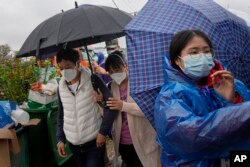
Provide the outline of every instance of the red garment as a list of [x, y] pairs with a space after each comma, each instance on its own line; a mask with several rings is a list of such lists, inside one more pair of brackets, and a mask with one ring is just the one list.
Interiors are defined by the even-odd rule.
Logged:
[[236, 104], [241, 103], [243, 102], [243, 98], [236, 92], [235, 97], [235, 101], [232, 103]]
[[[197, 82], [197, 84], [203, 87], [204, 86], [208, 86], [210, 88], [214, 87], [213, 86], [212, 82], [212, 78], [211, 75], [217, 71], [222, 70], [224, 70], [223, 66], [219, 63], [216, 61], [214, 61], [215, 65], [210, 71], [209, 75], [207, 77], [203, 78]], [[219, 79], [215, 79], [216, 81]]]
[[[223, 66], [218, 62], [216, 61], [214, 61], [215, 65], [213, 69], [211, 69], [209, 75], [206, 77], [198, 81], [197, 83], [202, 87], [209, 86], [207, 87], [212, 88], [213, 86], [212, 82], [212, 78], [211, 75], [217, 71], [220, 70], [224, 70]], [[243, 102], [243, 99], [236, 91], [235, 96], [235, 101], [232, 103], [237, 104]], [[219, 81], [219, 78], [215, 78], [215, 81]]]

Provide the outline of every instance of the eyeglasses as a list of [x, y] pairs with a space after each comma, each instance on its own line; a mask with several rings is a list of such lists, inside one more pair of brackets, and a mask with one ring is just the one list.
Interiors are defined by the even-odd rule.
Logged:
[[209, 53], [213, 53], [213, 49], [208, 47], [207, 47], [203, 49], [194, 48], [190, 48], [186, 53], [188, 55], [195, 55], [201, 53], [208, 54]]
[[[210, 57], [211, 59], [210, 54], [212, 57], [212, 59], [214, 59], [214, 55], [211, 53], [199, 53], [195, 54], [189, 54], [184, 57], [188, 56], [192, 58], [193, 59], [198, 59], [202, 57], [203, 56], [204, 56], [209, 59]], [[179, 56], [179, 58], [183, 59], [184, 58]]]
[[117, 49], [115, 48], [107, 48], [107, 51], [111, 51]]
[[202, 56], [208, 57], [212, 56], [212, 59], [214, 57], [212, 53], [199, 53], [197, 54], [191, 54], [187, 56], [189, 56], [193, 59], [197, 59], [201, 57]]

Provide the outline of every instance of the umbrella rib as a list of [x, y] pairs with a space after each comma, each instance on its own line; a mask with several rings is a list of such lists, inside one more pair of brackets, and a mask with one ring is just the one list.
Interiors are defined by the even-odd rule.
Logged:
[[61, 26], [64, 14], [66, 13], [64, 12], [62, 12], [61, 21], [60, 19], [59, 29], [57, 34], [57, 38], [56, 45], [58, 45], [59, 41], [59, 36], [61, 28]]
[[90, 29], [89, 29], [91, 32], [91, 37], [94, 37], [93, 33], [94, 34], [92, 30], [92, 26], [91, 25], [88, 17], [85, 11], [80, 8], [77, 9], [81, 9], [81, 12], [86, 16], [88, 24], [85, 25], [88, 25]]
[[[112, 21], [113, 19], [116, 24], [117, 25], [121, 28], [122, 28], [124, 27], [117, 23], [117, 22], [113, 17], [112, 15], [111, 15], [102, 8], [103, 7], [97, 6], [99, 8], [103, 11], [105, 11], [103, 12], [110, 16], [111, 19], [112, 17]], [[119, 10], [118, 8], [117, 10]]]
[[[40, 33], [45, 25], [46, 25], [48, 21], [46, 19], [43, 24], [37, 34], [41, 34]], [[29, 51], [30, 49], [29, 53], [29, 55], [32, 51], [30, 47]], [[35, 39], [37, 40], [34, 40], [39, 42], [41, 38], [38, 40], [37, 41], [38, 38]], [[39, 49], [40, 49], [40, 48], [39, 47]], [[34, 51], [35, 51], [35, 50], [34, 49]]]

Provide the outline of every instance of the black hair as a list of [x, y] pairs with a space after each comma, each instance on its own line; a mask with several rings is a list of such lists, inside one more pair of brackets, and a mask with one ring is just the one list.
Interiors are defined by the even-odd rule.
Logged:
[[176, 64], [176, 60], [178, 59], [180, 55], [182, 50], [185, 48], [189, 41], [193, 39], [196, 36], [198, 36], [204, 39], [212, 50], [213, 46], [212, 48], [212, 43], [208, 37], [205, 33], [199, 30], [186, 30], [179, 32], [175, 35], [174, 36], [171, 41], [169, 50], [170, 56], [170, 60], [173, 68], [180, 70], [180, 67]]
[[115, 69], [120, 69], [122, 66], [125, 67], [126, 63], [124, 56], [120, 51], [116, 51], [112, 53], [108, 55], [108, 56], [105, 62], [105, 67], [106, 71], [110, 71], [110, 68]]
[[79, 55], [77, 51], [73, 49], [69, 48], [64, 48], [66, 49], [62, 49], [57, 53], [56, 58], [57, 63], [59, 63], [63, 60], [67, 60], [73, 62], [75, 65], [76, 63], [79, 59]]

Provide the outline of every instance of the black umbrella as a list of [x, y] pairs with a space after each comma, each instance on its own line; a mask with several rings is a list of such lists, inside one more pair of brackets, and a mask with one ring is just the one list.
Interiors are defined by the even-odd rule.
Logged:
[[123, 29], [128, 22], [132, 19], [131, 15], [125, 12], [118, 9], [104, 6], [84, 5], [78, 6], [76, 3], [76, 8], [60, 13], [46, 20], [39, 25], [33, 30], [24, 43], [21, 48], [18, 57], [25, 57], [27, 56], [47, 54], [58, 50], [64, 46], [73, 47], [77, 47], [84, 46], [113, 39], [124, 35]]
[[[29, 36], [24, 43], [20, 50], [18, 57], [22, 57], [36, 55], [40, 60], [40, 55], [48, 54], [57, 51], [65, 46], [70, 47], [76, 47], [85, 46], [89, 59], [89, 55], [86, 46], [88, 45], [113, 39], [124, 35], [123, 29], [128, 22], [132, 19], [131, 15], [118, 9], [102, 6], [87, 5], [83, 5], [79, 6], [76, 3], [76, 8], [67, 11], [56, 15], [46, 20], [36, 27]], [[105, 112], [110, 110], [106, 106], [104, 109], [104, 116], [100, 131], [101, 131], [106, 135], [109, 131], [114, 119], [118, 112], [110, 109], [111, 112]], [[93, 86], [95, 90], [100, 89], [103, 95], [103, 100], [107, 101], [109, 97], [113, 97], [109, 90], [100, 78], [92, 73], [91, 79]], [[90, 67], [91, 71], [93, 69]]]

